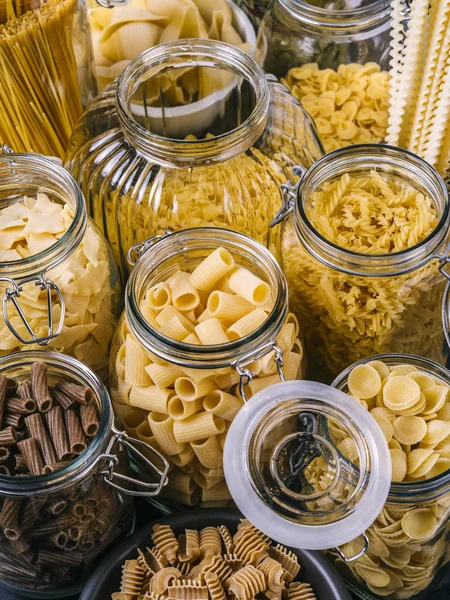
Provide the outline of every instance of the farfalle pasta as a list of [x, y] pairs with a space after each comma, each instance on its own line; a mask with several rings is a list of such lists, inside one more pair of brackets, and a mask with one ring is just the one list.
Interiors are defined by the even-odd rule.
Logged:
[[[114, 273], [106, 244], [94, 225], [89, 220], [79, 246], [60, 263], [46, 271], [46, 275], [61, 291], [65, 305], [65, 318], [61, 334], [50, 342], [49, 347], [74, 356], [96, 370], [104, 372], [107, 366], [109, 347], [116, 322], [117, 298], [119, 283]], [[66, 235], [74, 219], [73, 208], [68, 204], [61, 204], [51, 199], [44, 193], [38, 193], [35, 198], [24, 197], [16, 202], [0, 209], [0, 261], [3, 270], [12, 265], [51, 250], [52, 246]], [[48, 316], [47, 293], [31, 282], [22, 286], [18, 302], [36, 335], [43, 336], [48, 333]], [[0, 355], [19, 350], [32, 349], [39, 346], [22, 344], [10, 330], [0, 313]], [[30, 335], [11, 302], [8, 311], [11, 324], [24, 339], [30, 339]], [[61, 315], [61, 307], [53, 291], [52, 321], [57, 324]], [[3, 294], [8, 285], [1, 282], [0, 287]]]
[[[348, 365], [364, 357], [387, 352], [398, 352], [423, 355], [442, 363], [444, 337], [441, 321], [441, 300], [445, 282], [438, 272], [438, 263], [431, 261], [407, 274], [384, 276], [357, 276], [326, 266], [314, 258], [300, 243], [292, 222], [287, 222], [283, 230], [282, 251], [283, 264], [289, 285], [291, 307], [301, 322], [312, 358], [311, 364], [320, 377], [335, 376]], [[437, 210], [431, 198], [407, 183], [373, 170], [356, 173], [347, 173], [324, 183], [312, 193], [305, 208], [307, 218], [318, 235], [342, 249], [364, 256], [389, 255], [401, 252], [419, 244], [433, 232], [438, 223]]]
[[353, 144], [382, 142], [386, 135], [388, 121], [390, 77], [388, 72], [382, 71], [377, 63], [369, 62], [363, 65], [357, 63], [341, 64], [336, 71], [330, 68], [320, 69], [317, 63], [308, 63], [290, 70], [282, 81], [310, 114], [314, 118], [320, 138], [327, 152]]
[[[317, 600], [310, 583], [292, 581], [297, 578], [300, 568], [297, 555], [280, 545], [274, 547], [271, 541], [246, 520], [242, 519], [237, 532], [233, 537], [226, 526], [208, 527], [202, 530], [186, 530], [178, 536], [180, 550], [169, 560], [156, 550], [160, 560], [155, 561], [155, 547], [137, 551], [138, 558], [125, 561], [122, 570], [120, 591], [111, 595], [111, 600], [130, 600], [130, 596], [145, 600], [227, 600], [251, 600], [260, 594], [269, 599]], [[225, 546], [220, 543], [214, 550], [215, 554], [186, 561], [181, 549], [189, 532], [194, 532], [197, 539], [204, 539], [206, 529], [216, 539], [231, 538], [236, 546], [246, 533], [251, 532], [252, 538], [258, 539], [265, 549], [258, 559], [250, 563], [241, 551], [234, 555], [229, 555]], [[163, 527], [171, 539], [178, 539], [169, 525], [154, 525], [153, 541]], [[289, 557], [289, 572], [281, 561], [271, 556]], [[183, 565], [183, 573], [174, 565]], [[218, 530], [228, 530], [225, 537]]]
[[[111, 393], [116, 413], [123, 426], [131, 433], [160, 451], [174, 468], [170, 473], [168, 486], [161, 493], [187, 505], [222, 506], [232, 502], [224, 477], [223, 464], [223, 449], [228, 428], [243, 405], [239, 385], [241, 376], [231, 366], [218, 369], [189, 368], [164, 361], [148, 352], [133, 335], [124, 314], [117, 329], [111, 366], [113, 372]], [[239, 265], [227, 248], [219, 247], [205, 257], [191, 272], [178, 271], [147, 289], [140, 305], [141, 313], [149, 324], [168, 338], [198, 347], [199, 352], [211, 345], [221, 345], [247, 337], [264, 324], [272, 310], [272, 290], [269, 284], [247, 268]], [[303, 371], [303, 350], [297, 320], [290, 314], [277, 337], [277, 343], [283, 354], [283, 372], [286, 380], [301, 378]], [[244, 387], [245, 397], [251, 397], [261, 389], [280, 381], [272, 351], [249, 365], [254, 376]], [[210, 555], [223, 541], [215, 530], [200, 540], [200, 555]], [[196, 540], [183, 539], [183, 561], [195, 553]]]

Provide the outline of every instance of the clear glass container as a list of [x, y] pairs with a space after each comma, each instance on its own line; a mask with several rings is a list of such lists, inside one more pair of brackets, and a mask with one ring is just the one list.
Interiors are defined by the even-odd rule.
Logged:
[[[352, 590], [359, 597], [366, 599], [375, 599], [381, 596], [394, 599], [409, 599], [426, 590], [431, 583], [438, 570], [450, 561], [450, 470], [431, 479], [421, 480], [413, 482], [392, 482], [385, 506], [367, 532], [370, 542], [367, 552], [358, 560], [346, 564], [340, 557], [334, 564], [349, 581]], [[356, 363], [363, 364], [371, 360], [383, 361], [389, 368], [399, 365], [407, 365], [450, 386], [450, 372], [445, 368], [431, 361], [414, 356], [400, 355], [380, 355]], [[357, 365], [352, 365], [336, 378], [332, 385], [339, 390], [348, 393], [348, 374]], [[406, 514], [410, 519], [415, 515], [422, 515], [424, 529], [416, 534], [417, 526], [412, 531], [403, 520]], [[345, 553], [353, 553], [361, 549], [361, 540], [356, 540], [341, 549]], [[378, 581], [383, 583], [382, 588], [372, 584]], [[441, 455], [445, 458], [447, 451], [443, 450]], [[379, 572], [374, 578], [374, 570]]]
[[[129, 64], [119, 81], [105, 89], [88, 108], [74, 132], [66, 159], [66, 166], [78, 182], [85, 196], [89, 212], [110, 241], [117, 262], [124, 273], [128, 272], [127, 253], [132, 246], [164, 231], [208, 225], [228, 228], [247, 233], [265, 245], [277, 246], [278, 240], [269, 237], [269, 222], [281, 204], [279, 184], [292, 177], [293, 164], [308, 166], [323, 153], [310, 118], [283, 85], [266, 76], [251, 57], [235, 47], [211, 40], [183, 40], [162, 44], [145, 52]], [[164, 93], [166, 79], [179, 81], [178, 94], [193, 80], [199, 91], [193, 103], [181, 105], [177, 98]]]
[[70, 136], [84, 108], [96, 94], [96, 83], [93, 71], [93, 57], [91, 36], [85, 0], [0, 0], [0, 48], [3, 58], [0, 67], [0, 110], [2, 117], [0, 124], [0, 141], [20, 152], [35, 152], [63, 158], [67, 149]]
[[235, 0], [235, 3], [242, 8], [251, 20], [255, 27], [259, 26], [270, 3], [270, 0]]
[[[112, 406], [105, 387], [89, 369], [74, 359], [55, 352], [29, 351], [16, 353], [0, 358], [0, 374], [19, 382], [30, 378], [31, 365], [37, 361], [45, 361], [48, 371], [49, 384], [64, 380], [88, 387], [93, 393], [93, 397], [100, 414], [99, 428], [86, 450], [68, 465], [52, 473], [35, 476], [16, 476], [0, 475], [0, 521], [5, 517], [5, 511], [18, 506], [17, 523], [5, 519], [2, 523], [2, 538], [0, 542], [0, 567], [1, 585], [21, 595], [45, 599], [64, 597], [79, 593], [101, 554], [119, 537], [132, 531], [134, 524], [133, 495], [150, 496], [158, 493], [165, 482], [168, 466], [162, 456], [156, 454], [141, 442], [134, 440], [114, 427]], [[141, 455], [140, 447], [151, 456], [157, 466], [153, 473], [153, 482], [135, 480], [126, 475], [127, 463], [126, 449], [150, 468], [150, 462]], [[10, 527], [5, 531], [7, 521]]]
[[[109, 246], [95, 224], [87, 217], [85, 203], [79, 188], [71, 176], [60, 166], [47, 158], [38, 155], [9, 153], [0, 155], [0, 211], [2, 215], [1, 232], [0, 292], [3, 299], [3, 309], [0, 315], [0, 355], [28, 348], [48, 347], [72, 355], [103, 375], [107, 372], [109, 348], [121, 305], [119, 276]], [[30, 218], [35, 219], [33, 233], [29, 235], [25, 250], [31, 254], [23, 257], [11, 245], [16, 246], [15, 229], [8, 228], [8, 220], [12, 218], [16, 219], [14, 225], [31, 227]], [[51, 238], [51, 246], [46, 241], [49, 212], [60, 208], [58, 234]], [[40, 198], [39, 208], [30, 211], [25, 205], [27, 197], [31, 199], [30, 210], [35, 200]], [[34, 234], [37, 246], [30, 246]], [[40, 247], [39, 240], [44, 238], [44, 244]]]
[[[230, 423], [245, 401], [260, 389], [284, 378], [291, 379], [301, 378], [304, 371], [303, 349], [296, 323], [288, 313], [287, 288], [284, 276], [277, 262], [268, 250], [252, 239], [239, 233], [217, 228], [200, 228], [178, 232], [143, 245], [144, 253], [131, 272], [126, 291], [126, 310], [119, 323], [114, 339], [110, 365], [111, 379], [110, 390], [116, 416], [127, 432], [146, 442], [164, 454], [172, 466], [168, 486], [161, 493], [163, 507], [167, 510], [174, 505], [216, 507], [226, 506], [233, 501], [224, 482], [222, 449]], [[234, 258], [236, 266], [244, 267], [271, 286], [273, 305], [265, 321], [250, 333], [234, 341], [210, 345], [201, 345], [197, 342], [187, 343], [168, 337], [154, 325], [144, 302], [145, 294], [152, 286], [165, 281], [180, 269], [189, 273], [217, 248], [228, 250]], [[154, 364], [164, 366], [165, 383], [156, 378], [158, 367]], [[189, 393], [181, 392], [181, 382], [189, 384]], [[292, 329], [290, 342], [286, 342], [285, 333]], [[199, 421], [210, 423], [205, 430]], [[193, 435], [186, 433], [188, 424]], [[225, 401], [231, 406], [225, 410]]]
[[359, 0], [355, 2], [344, 0], [274, 0], [267, 11], [259, 29], [256, 58], [266, 71], [279, 77], [315, 120], [320, 138], [327, 152], [353, 144], [383, 142], [387, 134], [389, 102], [389, 57], [391, 41], [390, 6], [389, 0]]
[[[444, 364], [447, 351], [442, 323], [442, 307], [447, 275], [444, 268], [447, 263], [446, 248], [449, 241], [449, 213], [448, 194], [444, 183], [436, 171], [418, 157], [406, 151], [388, 146], [366, 145], [338, 150], [322, 158], [304, 174], [297, 186], [287, 189], [285, 207], [275, 222], [280, 221], [292, 212], [282, 225], [282, 265], [288, 281], [291, 308], [299, 320], [304, 334], [313, 377], [329, 382], [350, 364], [370, 355], [386, 353], [402, 353], [419, 355]], [[431, 198], [436, 214], [436, 225], [428, 237], [412, 247], [389, 254], [372, 254], [353, 252], [330, 241], [317, 232], [308, 217], [314, 193], [325, 182], [331, 182], [344, 175], [369, 175], [372, 170], [392, 181], [409, 184], [415, 190]], [[447, 300], [444, 309], [444, 321], [448, 323]]]

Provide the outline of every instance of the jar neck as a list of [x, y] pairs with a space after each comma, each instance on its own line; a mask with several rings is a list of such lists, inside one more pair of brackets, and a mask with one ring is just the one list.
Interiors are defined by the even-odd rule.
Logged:
[[[387, 502], [402, 503], [419, 503], [436, 499], [450, 492], [450, 471], [428, 480], [413, 482], [392, 482]], [[437, 363], [428, 359], [412, 355], [398, 354], [382, 354], [363, 359], [352, 365], [340, 374], [333, 382], [331, 386], [349, 394], [348, 383], [348, 377], [351, 371], [358, 365], [377, 360], [381, 361], [390, 367], [402, 364], [410, 365], [430, 375], [439, 379], [450, 387], [450, 371]]]
[[47, 271], [64, 260], [73, 253], [82, 240], [87, 224], [87, 216], [84, 198], [76, 182], [66, 170], [48, 158], [35, 154], [13, 154], [0, 155], [0, 210], [21, 201], [26, 195], [35, 199], [38, 193], [46, 194], [53, 200], [71, 207], [73, 215], [73, 219], [69, 227], [59, 240], [43, 251], [24, 259], [14, 261], [0, 262], [0, 277], [5, 276], [22, 279], [43, 271]]
[[[126, 68], [118, 81], [116, 93], [116, 105], [122, 129], [130, 145], [150, 159], [162, 165], [172, 167], [186, 167], [221, 163], [243, 153], [251, 147], [262, 134], [267, 124], [269, 105], [269, 91], [267, 82], [263, 71], [249, 55], [234, 46], [213, 40], [189, 39], [163, 43], [145, 52], [132, 61]], [[233, 129], [220, 135], [197, 140], [180, 140], [158, 135], [148, 130], [136, 120], [131, 107], [132, 98], [140, 87], [146, 82], [164, 73], [169, 73], [176, 69], [183, 69], [199, 67], [225, 71], [232, 75], [234, 80], [241, 78], [246, 80], [253, 89], [255, 104], [249, 117]], [[179, 114], [185, 109], [193, 109], [197, 103], [201, 112], [200, 101], [181, 107], [158, 109], [163, 120], [171, 118], [169, 112], [176, 111], [179, 118], [190, 118]], [[239, 93], [239, 84], [235, 83], [230, 94], [235, 90]], [[228, 104], [225, 110], [231, 110]]]
[[341, 35], [344, 31], [350, 34], [372, 29], [379, 26], [384, 23], [388, 23], [390, 19], [390, 4], [389, 0], [377, 0], [356, 8], [342, 9], [329, 9], [314, 5], [302, 0], [275, 0], [274, 5], [279, 4], [284, 11], [287, 18], [299, 25], [313, 28], [319, 31], [335, 33], [339, 32]]
[[[447, 241], [450, 215], [448, 193], [444, 182], [438, 173], [427, 163], [416, 155], [398, 147], [375, 145], [357, 145], [337, 150], [321, 158], [309, 169], [300, 182], [294, 208], [294, 219], [296, 231], [306, 249], [318, 260], [332, 269], [352, 275], [376, 277], [394, 276], [406, 273], [419, 268], [431, 260]], [[406, 250], [389, 254], [362, 254], [348, 250], [336, 245], [322, 236], [314, 227], [307, 216], [307, 209], [312, 193], [317, 191], [324, 183], [347, 174], [358, 174], [372, 170], [401, 180], [431, 198], [438, 215], [439, 221], [432, 233], [420, 243]]]
[[[236, 232], [218, 228], [198, 228], [178, 232], [167, 236], [153, 245], [142, 257], [132, 270], [127, 284], [125, 301], [126, 307], [126, 315], [130, 328], [141, 345], [148, 351], [164, 360], [191, 368], [218, 368], [229, 367], [237, 360], [274, 340], [278, 335], [285, 321], [288, 310], [286, 280], [276, 260], [267, 249], [252, 239]], [[198, 264], [218, 247], [223, 247], [233, 255], [237, 265], [244, 266], [250, 269], [269, 284], [273, 292], [274, 306], [266, 321], [259, 327], [246, 337], [225, 344], [215, 345], [192, 345], [177, 341], [162, 334], [147, 321], [141, 311], [140, 305], [148, 289], [159, 282], [165, 281], [178, 270], [193, 270]]]
[[100, 420], [97, 434], [93, 437], [86, 451], [70, 463], [67, 467], [49, 474], [36, 476], [19, 477], [0, 475], [0, 494], [23, 498], [39, 495], [49, 495], [82, 481], [97, 468], [98, 461], [108, 445], [109, 437], [113, 423], [113, 414], [108, 393], [105, 387], [93, 372], [82, 363], [72, 358], [57, 352], [38, 350], [34, 351], [23, 351], [10, 354], [0, 358], [0, 375], [17, 379], [18, 381], [29, 378], [32, 364], [39, 361], [46, 362], [49, 378], [65, 379], [81, 385], [89, 387], [92, 391], [100, 413]]

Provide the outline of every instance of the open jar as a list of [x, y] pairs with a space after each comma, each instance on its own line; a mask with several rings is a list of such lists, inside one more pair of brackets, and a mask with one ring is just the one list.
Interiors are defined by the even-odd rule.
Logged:
[[[399, 416], [383, 404], [381, 396], [375, 400], [367, 399], [368, 407], [384, 428], [384, 433], [391, 449], [394, 477], [385, 506], [367, 532], [370, 542], [367, 552], [359, 559], [346, 565], [338, 558], [335, 564], [350, 583], [355, 594], [364, 599], [382, 596], [394, 599], [408, 599], [425, 590], [431, 583], [438, 570], [450, 561], [450, 461], [449, 457], [450, 405], [447, 394], [450, 384], [450, 372], [434, 362], [414, 356], [400, 355], [382, 355], [365, 359], [347, 369], [333, 382], [332, 386], [349, 394], [349, 377], [362, 365], [378, 365], [382, 383], [400, 375], [417, 382], [426, 398], [426, 404], [421, 411], [409, 411], [409, 418]], [[361, 540], [354, 540], [341, 550], [345, 553], [353, 553], [361, 549]], [[387, 419], [393, 426], [391, 430], [383, 419]], [[441, 391], [440, 398], [434, 396], [437, 389]]]
[[20, 152], [35, 152], [63, 158], [67, 149], [70, 136], [84, 108], [96, 94], [96, 83], [93, 71], [93, 56], [91, 36], [85, 0], [0, 0], [0, 25], [1, 29], [0, 50], [3, 57], [0, 67], [0, 109], [2, 116], [0, 124], [0, 141]]
[[73, 179], [62, 167], [45, 157], [32, 154], [16, 154], [9, 152], [0, 156], [0, 292], [3, 298], [3, 310], [0, 316], [0, 355], [28, 348], [49, 347], [72, 355], [103, 375], [107, 369], [109, 348], [120, 307], [120, 283], [117, 269], [106, 241], [94, 223], [87, 217], [85, 203], [79, 188]]
[[[264, 73], [251, 57], [235, 47], [212, 40], [191, 39], [165, 43], [146, 51], [130, 63], [117, 82], [108, 87], [88, 108], [74, 132], [66, 159], [66, 166], [79, 183], [85, 196], [89, 212], [111, 243], [116, 260], [124, 273], [128, 273], [127, 252], [132, 246], [167, 230], [211, 225], [245, 232], [267, 246], [271, 244], [276, 248], [278, 240], [269, 237], [269, 222], [281, 204], [279, 184], [289, 179], [293, 164], [308, 166], [323, 153], [310, 118], [284, 86], [265, 77]], [[177, 81], [177, 95], [181, 94], [192, 78], [198, 91], [190, 104], [164, 92], [167, 81]]]
[[320, 137], [327, 152], [352, 144], [381, 142], [385, 139], [388, 122], [389, 94], [389, 58], [391, 42], [390, 34], [391, 28], [390, 4], [388, 0], [364, 0], [356, 2], [342, 2], [309, 0], [274, 0], [267, 11], [259, 30], [257, 45], [257, 60], [267, 72], [274, 74], [282, 80], [315, 120]]
[[[366, 356], [388, 352], [415, 354], [445, 364], [446, 349], [442, 324], [442, 304], [447, 275], [445, 271], [449, 224], [448, 194], [444, 182], [435, 170], [418, 157], [406, 151], [388, 146], [365, 145], [338, 150], [320, 159], [286, 195], [285, 210], [281, 212], [276, 222], [293, 213], [283, 224], [282, 241], [282, 262], [289, 286], [291, 308], [299, 320], [306, 340], [312, 370], [317, 378], [330, 381], [347, 366]], [[448, 324], [448, 309], [445, 301], [444, 316]]]
[[[172, 233], [159, 240], [151, 240], [141, 248], [144, 252], [131, 272], [126, 291], [126, 308], [115, 335], [111, 357], [111, 395], [116, 416], [126, 431], [154, 447], [166, 456], [172, 467], [168, 485], [161, 493], [166, 509], [174, 503], [191, 506], [219, 507], [228, 505], [232, 500], [224, 480], [223, 465], [223, 447], [229, 425], [246, 400], [259, 390], [280, 380], [301, 378], [304, 370], [303, 348], [296, 321], [288, 312], [286, 281], [278, 263], [267, 249], [247, 236], [219, 228], [199, 228]], [[191, 302], [187, 310], [183, 310], [182, 300]], [[247, 282], [241, 287], [242, 275]]]
[[[101, 553], [117, 538], [132, 531], [134, 524], [133, 495], [150, 496], [157, 494], [165, 483], [168, 466], [164, 458], [141, 442], [130, 438], [113, 426], [113, 413], [107, 390], [92, 371], [76, 360], [56, 352], [29, 351], [16, 353], [0, 358], [0, 382], [3, 412], [0, 440], [2, 471], [0, 475], [0, 525], [3, 533], [0, 542], [0, 565], [1, 585], [21, 595], [45, 599], [68, 596], [79, 592]], [[154, 477], [151, 481], [137, 481], [126, 475], [127, 457], [124, 450], [137, 458]], [[23, 414], [14, 427], [6, 425], [16, 413], [11, 411], [21, 402], [14, 394], [23, 399], [22, 405], [32, 411], [30, 402], [38, 405], [39, 411], [32, 414], [34, 425], [29, 421], [30, 417]], [[45, 368], [47, 378], [39, 383], [32, 371], [36, 363]], [[67, 396], [60, 387], [62, 382], [70, 387], [72, 396]], [[82, 406], [91, 409], [91, 417], [85, 420]], [[39, 402], [42, 389], [48, 397], [45, 404]], [[141, 453], [144, 448], [156, 465]], [[75, 400], [74, 386], [82, 391]]]

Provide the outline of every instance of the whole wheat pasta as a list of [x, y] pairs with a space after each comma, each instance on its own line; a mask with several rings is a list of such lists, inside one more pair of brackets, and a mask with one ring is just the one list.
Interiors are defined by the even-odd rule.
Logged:
[[295, 582], [290, 585], [289, 591], [289, 600], [316, 600], [316, 596], [310, 584], [304, 583]]
[[43, 473], [44, 464], [37, 441], [33, 438], [28, 438], [23, 440], [17, 444], [19, 450], [23, 456], [29, 470], [32, 475], [39, 475]]
[[8, 399], [6, 408], [9, 413], [15, 413], [23, 415], [27, 415], [32, 413], [36, 411], [36, 405], [35, 401], [31, 398], [15, 398], [13, 397]]
[[195, 562], [200, 555], [200, 538], [198, 530], [186, 529], [184, 535], [183, 544], [183, 548], [180, 544], [179, 553], [179, 559], [183, 562], [187, 562], [191, 563]]
[[22, 428], [24, 419], [24, 415], [15, 413], [6, 413], [3, 417], [3, 425], [6, 427], [12, 427], [16, 432], [16, 437], [18, 437], [19, 433], [17, 430]]
[[52, 397], [55, 403], [60, 406], [64, 410], [66, 410], [72, 406], [75, 402], [74, 398], [68, 396], [60, 390], [53, 388], [51, 392]]
[[75, 566], [80, 564], [83, 560], [83, 556], [81, 552], [74, 551], [70, 552], [51, 550], [41, 549], [38, 553], [37, 563], [42, 565], [71, 566]]
[[20, 398], [33, 398], [32, 384], [31, 380], [27, 379], [22, 382], [19, 386], [17, 391]]
[[227, 583], [228, 592], [233, 594], [237, 598], [252, 598], [265, 589], [265, 576], [252, 565], [247, 565], [232, 575]]
[[0, 513], [0, 523], [5, 537], [11, 540], [17, 540], [21, 534], [21, 529], [19, 523], [19, 517], [22, 503], [19, 499], [5, 498]]
[[53, 464], [57, 462], [56, 454], [41, 417], [40, 413], [35, 413], [25, 418], [25, 424], [30, 437], [36, 439], [40, 448], [45, 464]]
[[175, 561], [179, 547], [178, 542], [170, 526], [166, 525], [154, 525], [153, 530], [152, 539], [156, 547], [171, 563]]
[[6, 465], [2, 464], [0, 464], [0, 474], [5, 475], [10, 475], [10, 471], [8, 467]]
[[226, 600], [226, 597], [224, 589], [216, 573], [205, 573], [204, 577], [208, 590], [211, 600]]
[[[71, 454], [71, 450], [62, 412], [61, 406], [54, 406], [46, 415], [47, 424], [52, 441], [57, 455], [58, 461], [65, 461]], [[57, 464], [56, 459], [53, 464]], [[51, 463], [47, 463], [48, 466]]]
[[68, 541], [68, 537], [67, 533], [62, 531], [51, 535], [48, 539], [51, 543], [53, 545], [57, 548], [65, 548], [67, 545]]
[[44, 466], [43, 470], [43, 474], [48, 474], [57, 471], [66, 467], [70, 464], [70, 461], [66, 460], [67, 461], [62, 461], [52, 464], [48, 464]]
[[8, 426], [8, 427], [0, 431], [0, 446], [11, 446], [16, 444], [16, 435], [14, 429], [10, 426]]
[[2, 421], [3, 419], [3, 413], [5, 408], [7, 391], [7, 378], [2, 375], [0, 375], [0, 428], [3, 427]]
[[11, 547], [14, 553], [18, 555], [23, 556], [25, 555], [25, 559], [23, 560], [27, 560], [26, 556], [28, 555], [28, 552], [30, 548], [30, 545], [28, 541], [22, 536], [19, 537], [19, 538], [15, 540], [11, 540]]
[[91, 437], [97, 434], [99, 423], [99, 419], [98, 412], [96, 408], [93, 404], [89, 404], [85, 405], [80, 405], [80, 413], [81, 423], [86, 436]]
[[67, 505], [67, 501], [63, 498], [59, 498], [49, 502], [47, 506], [50, 511], [53, 515], [57, 515], [61, 513], [66, 509]]
[[64, 394], [69, 397], [73, 398], [76, 403], [83, 404], [87, 404], [92, 401], [93, 397], [93, 393], [91, 389], [85, 386], [66, 381], [60, 381], [55, 385], [56, 389]]
[[[4, 463], [8, 459], [10, 455], [10, 451], [8, 447], [0, 447], [0, 463]], [[21, 470], [25, 470], [23, 469], [18, 469]]]
[[200, 531], [200, 556], [203, 557], [213, 556], [217, 554], [221, 554], [222, 546], [222, 539], [216, 527], [206, 527]]
[[234, 552], [247, 564], [258, 565], [268, 554], [269, 545], [261, 537], [258, 532], [250, 528], [242, 530], [242, 534], [238, 538], [234, 537], [233, 540], [235, 544], [235, 548]]
[[76, 413], [73, 409], [68, 409], [64, 414], [65, 423], [68, 437], [70, 450], [74, 454], [81, 454], [86, 449], [87, 445], [86, 439], [79, 419]]
[[26, 530], [31, 529], [35, 523], [42, 508], [46, 503], [46, 499], [42, 498], [32, 498], [27, 500], [23, 508], [21, 513], [20, 524], [21, 529]]
[[258, 570], [259, 570], [265, 574], [267, 582], [269, 589], [275, 592], [279, 591], [283, 588], [285, 584], [283, 578], [283, 569], [280, 563], [272, 558], [267, 557], [257, 565]]
[[53, 402], [49, 389], [47, 381], [47, 368], [44, 362], [37, 362], [32, 365], [31, 375], [33, 398], [36, 402], [40, 412], [44, 413], [51, 409]]
[[225, 525], [222, 525], [218, 527], [219, 534], [221, 535], [224, 547], [225, 547], [226, 554], [231, 554], [234, 552], [235, 546], [233, 542], [233, 538], [229, 530]]
[[297, 556], [291, 551], [286, 548], [280, 544], [276, 544], [275, 548], [269, 548], [269, 556], [274, 559], [281, 564], [284, 571], [284, 576], [285, 580], [289, 582], [294, 580], [300, 571], [300, 567]]

